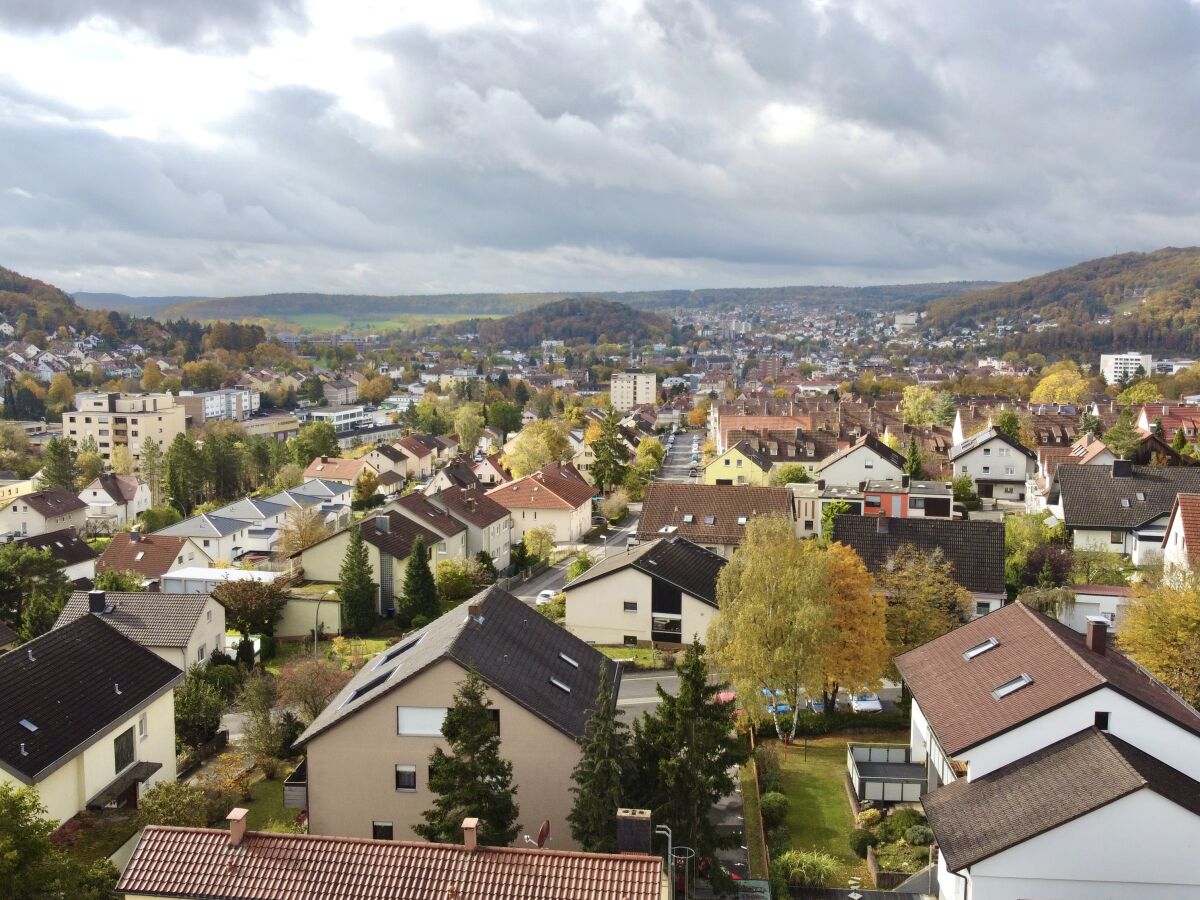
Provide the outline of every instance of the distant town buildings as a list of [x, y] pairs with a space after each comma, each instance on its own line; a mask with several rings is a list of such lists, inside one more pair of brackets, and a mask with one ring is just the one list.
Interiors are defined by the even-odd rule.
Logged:
[[76, 411], [62, 413], [63, 434], [78, 446], [91, 437], [95, 442], [102, 460], [110, 464], [114, 448], [125, 444], [135, 460], [140, 458], [145, 438], [153, 438], [164, 449], [177, 435], [186, 432], [187, 412], [170, 392], [133, 394], [101, 392], [80, 392], [75, 397]]

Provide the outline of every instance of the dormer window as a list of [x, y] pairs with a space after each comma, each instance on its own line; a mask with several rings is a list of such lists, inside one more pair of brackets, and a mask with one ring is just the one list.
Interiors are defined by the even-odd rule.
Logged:
[[1013, 679], [1002, 684], [992, 691], [992, 695], [994, 699], [999, 700], [1016, 692], [1034, 682], [1030, 675], [1023, 673]]
[[963, 659], [969, 661], [982, 654], [998, 646], [999, 641], [993, 637], [989, 637], [987, 640], [970, 648], [963, 653]]

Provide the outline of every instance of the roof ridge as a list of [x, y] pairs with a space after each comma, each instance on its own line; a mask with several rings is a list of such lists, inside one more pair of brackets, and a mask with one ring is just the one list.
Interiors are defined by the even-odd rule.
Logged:
[[1027, 605], [1022, 601], [1018, 600], [1017, 605], [1026, 612], [1038, 626], [1044, 630], [1050, 637], [1062, 647], [1086, 670], [1106, 685], [1110, 683], [1108, 678], [1103, 675], [1093, 666], [1079, 654], [1077, 650], [1069, 644], [1049, 626], [1047, 622], [1042, 620], [1042, 615]]

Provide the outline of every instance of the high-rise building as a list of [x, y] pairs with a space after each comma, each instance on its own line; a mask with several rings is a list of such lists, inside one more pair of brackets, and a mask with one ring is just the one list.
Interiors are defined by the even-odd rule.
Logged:
[[626, 412], [641, 404], [656, 404], [656, 377], [654, 373], [626, 372], [613, 374], [610, 387], [610, 396], [613, 407], [620, 412]]
[[1100, 358], [1100, 371], [1108, 384], [1113, 384], [1138, 375], [1137, 371], [1140, 367], [1143, 375], [1147, 375], [1153, 370], [1153, 360], [1152, 355], [1131, 351], [1119, 354], [1102, 354]]
[[177, 435], [186, 431], [186, 412], [170, 392], [133, 394], [101, 392], [81, 392], [75, 397], [76, 411], [62, 413], [63, 434], [78, 446], [90, 437], [94, 440], [103, 459], [110, 463], [113, 449], [120, 445], [127, 445], [134, 459], [139, 459], [145, 438], [154, 438], [164, 451]]

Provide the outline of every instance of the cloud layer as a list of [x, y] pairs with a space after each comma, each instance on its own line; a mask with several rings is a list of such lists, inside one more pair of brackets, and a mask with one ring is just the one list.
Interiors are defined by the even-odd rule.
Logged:
[[424, 19], [403, 5], [311, 1], [158, 3], [151, 0], [0, 0], [0, 263], [76, 289], [155, 293], [231, 294], [277, 290], [424, 291], [638, 288], [1016, 277], [1110, 252], [1193, 243], [1198, 230], [1200, 10], [1188, 1], [994, 4], [954, 2], [740, 3], [729, 0], [645, 0], [446, 3]]

